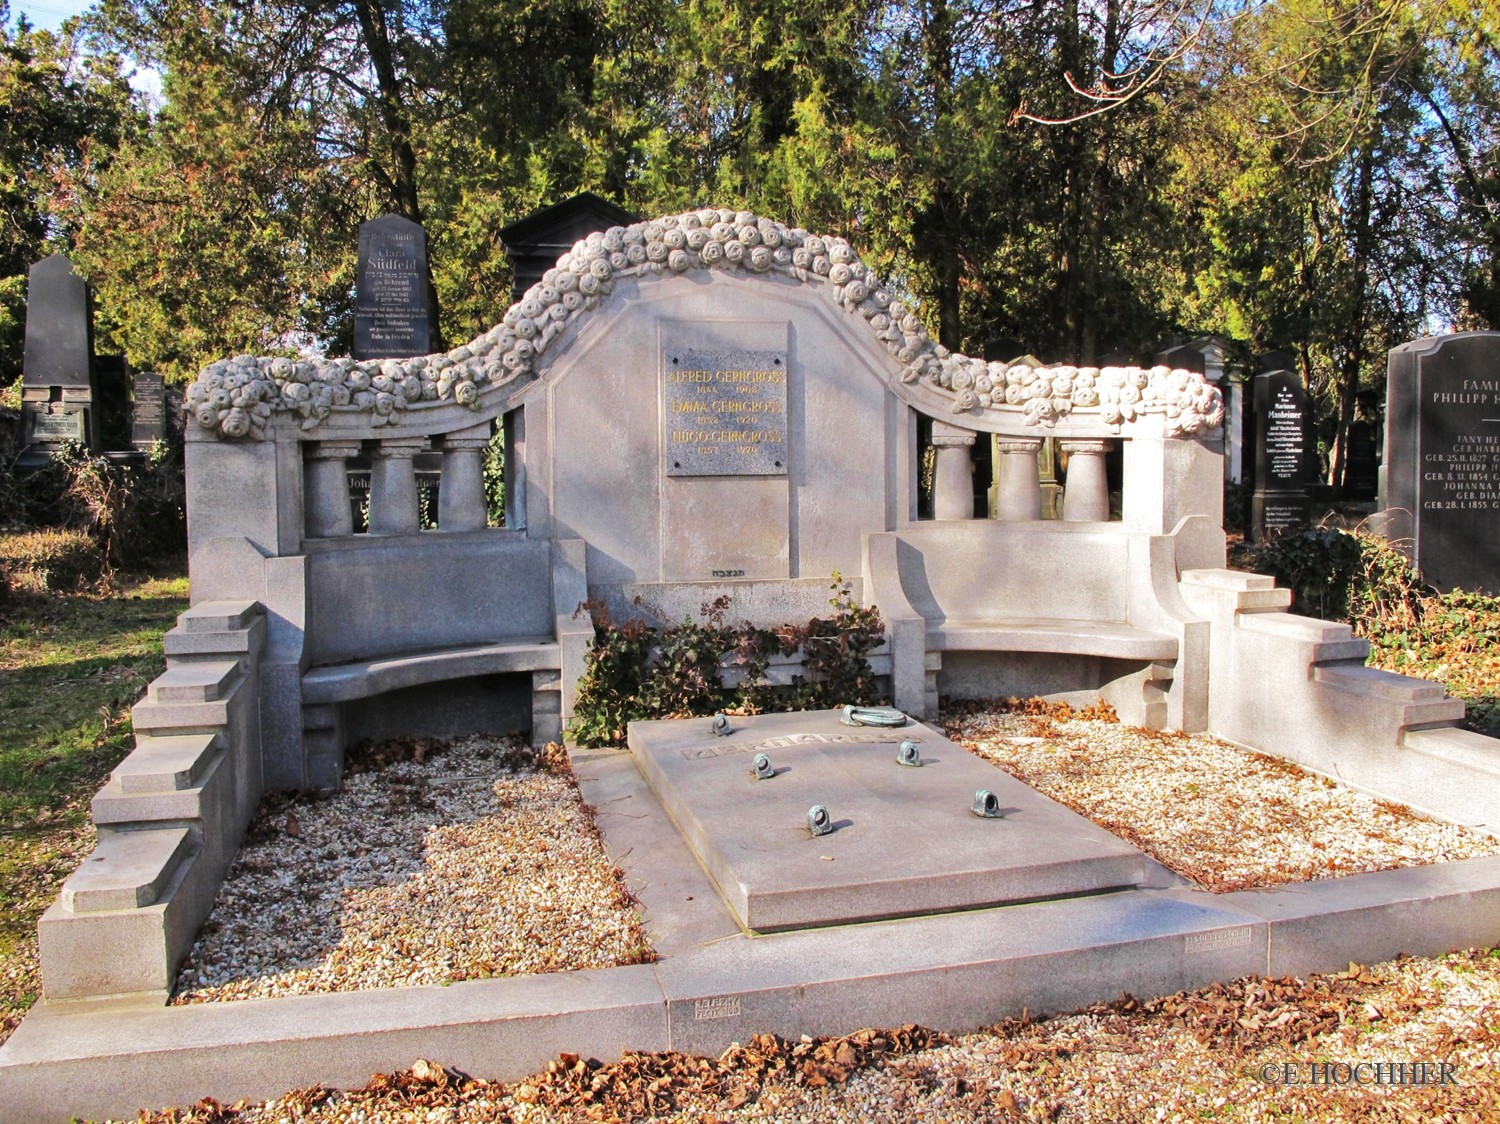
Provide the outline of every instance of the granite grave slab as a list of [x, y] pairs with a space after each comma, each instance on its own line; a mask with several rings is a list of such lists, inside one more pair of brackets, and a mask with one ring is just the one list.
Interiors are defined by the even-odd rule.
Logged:
[[[966, 909], [1013, 902], [1074, 896], [1140, 884], [1145, 876], [1144, 857], [1131, 846], [950, 742], [935, 728], [918, 722], [891, 729], [845, 726], [838, 711], [732, 717], [730, 734], [717, 736], [707, 719], [631, 723], [629, 745], [644, 775], [746, 930], [763, 932]], [[979, 789], [992, 793], [998, 818], [984, 818], [971, 811]], [[808, 822], [815, 805], [826, 809], [832, 832], [814, 836]], [[898, 764], [898, 749], [905, 740], [915, 744], [920, 766]], [[770, 777], [756, 780], [751, 769], [759, 753], [769, 758]]]

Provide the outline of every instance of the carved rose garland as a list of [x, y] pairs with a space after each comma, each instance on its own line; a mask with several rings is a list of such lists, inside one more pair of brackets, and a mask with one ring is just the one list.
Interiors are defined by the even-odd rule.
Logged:
[[242, 356], [211, 363], [188, 389], [187, 400], [196, 424], [225, 438], [260, 437], [274, 412], [300, 415], [303, 429], [314, 429], [337, 408], [367, 411], [371, 425], [386, 425], [417, 402], [453, 401], [477, 410], [484, 388], [502, 386], [534, 373], [537, 361], [567, 328], [609, 296], [616, 278], [710, 269], [776, 273], [804, 283], [823, 285], [849, 314], [859, 317], [901, 367], [902, 382], [925, 385], [948, 399], [955, 415], [989, 410], [1020, 417], [1027, 425], [1049, 426], [1070, 413], [1089, 413], [1113, 427], [1146, 414], [1163, 414], [1170, 436], [1194, 436], [1219, 426], [1224, 412], [1221, 393], [1198, 373], [1164, 367], [1038, 367], [990, 362], [953, 353], [931, 340], [914, 311], [884, 288], [844, 239], [811, 234], [744, 211], [705, 209], [594, 233], [576, 244], [486, 333], [442, 355], [357, 362], [351, 359], [315, 360]]

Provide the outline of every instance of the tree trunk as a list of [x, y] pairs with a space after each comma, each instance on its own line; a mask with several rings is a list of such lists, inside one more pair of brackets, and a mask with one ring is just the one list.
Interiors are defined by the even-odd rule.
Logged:
[[[394, 174], [390, 177], [394, 196], [392, 201], [398, 213], [419, 224], [423, 224], [423, 213], [417, 185], [417, 160], [413, 145], [385, 14], [378, 0], [355, 0], [354, 5], [363, 41], [377, 80], [379, 114], [389, 140], [394, 163]], [[430, 345], [434, 351], [446, 350], [441, 329], [441, 309], [428, 254], [425, 279], [430, 311]]]
[[1374, 139], [1367, 136], [1362, 146], [1357, 167], [1351, 232], [1353, 272], [1351, 302], [1344, 335], [1343, 359], [1339, 389], [1338, 422], [1330, 468], [1330, 483], [1342, 491], [1347, 485], [1347, 434], [1353, 418], [1360, 373], [1365, 359], [1365, 326], [1369, 262], [1373, 239], [1372, 222]]

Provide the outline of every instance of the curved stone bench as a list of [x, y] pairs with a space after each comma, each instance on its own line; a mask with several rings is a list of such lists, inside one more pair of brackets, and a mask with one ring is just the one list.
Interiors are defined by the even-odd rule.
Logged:
[[950, 620], [927, 624], [928, 651], [1014, 651], [1096, 656], [1129, 660], [1176, 661], [1180, 645], [1176, 636], [1117, 622], [1078, 620], [1055, 618], [1017, 618], [986, 621]]
[[971, 520], [932, 524], [866, 536], [866, 591], [889, 624], [893, 654], [893, 689], [898, 707], [927, 717], [935, 713], [940, 692], [965, 697], [1025, 694], [1106, 698], [1128, 722], [1200, 730], [1206, 720], [1206, 625], [1192, 615], [1178, 594], [1174, 535], [1152, 535], [1115, 523], [1059, 523]]
[[561, 692], [562, 646], [556, 641], [539, 636], [492, 644], [457, 646], [314, 668], [302, 676], [304, 739], [344, 742], [339, 706], [413, 688], [438, 686], [450, 682], [503, 674], [530, 673], [531, 741], [537, 746], [562, 739], [562, 699]]
[[561, 648], [555, 640], [539, 637], [486, 645], [459, 646], [311, 669], [302, 678], [304, 704], [330, 704], [360, 700], [396, 690], [460, 678], [512, 672], [558, 672], [561, 668]]

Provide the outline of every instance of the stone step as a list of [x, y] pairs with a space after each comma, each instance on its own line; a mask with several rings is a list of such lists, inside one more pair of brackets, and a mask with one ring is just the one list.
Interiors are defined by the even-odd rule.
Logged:
[[63, 906], [77, 914], [146, 907], [155, 903], [190, 850], [190, 832], [185, 828], [162, 828], [133, 831], [110, 831], [102, 833], [94, 850], [63, 886], [61, 897]]
[[1402, 746], [1406, 749], [1493, 777], [1500, 778], [1500, 739], [1453, 727], [1406, 731], [1402, 739]]
[[216, 700], [211, 702], [187, 703], [154, 703], [146, 700], [132, 707], [132, 722], [137, 735], [169, 735], [218, 732], [228, 721], [228, 700]]
[[1349, 690], [1357, 691], [1398, 702], [1429, 702], [1442, 700], [1447, 695], [1441, 683], [1405, 676], [1360, 664], [1351, 663], [1314, 667], [1313, 680]]
[[146, 702], [158, 704], [171, 704], [213, 702], [224, 698], [226, 690], [239, 672], [239, 662], [235, 660], [207, 660], [169, 667], [147, 687]]
[[123, 795], [130, 795], [183, 790], [195, 787], [222, 744], [219, 736], [206, 733], [171, 735], [139, 735], [136, 739], [136, 747], [113, 771], [112, 778]]
[[1265, 634], [1293, 640], [1310, 645], [1312, 662], [1321, 664], [1348, 661], [1362, 662], [1368, 657], [1369, 645], [1365, 639], [1354, 636], [1348, 625], [1279, 612], [1245, 613], [1236, 618], [1238, 628], [1245, 633]]
[[189, 630], [180, 624], [167, 632], [163, 639], [165, 653], [173, 664], [182, 661], [202, 661], [232, 655], [244, 658], [263, 644], [267, 626], [264, 616], [256, 616], [243, 628], [221, 631]]
[[259, 604], [253, 600], [222, 600], [200, 602], [178, 616], [178, 627], [188, 633], [205, 633], [237, 631], [247, 628], [253, 619], [263, 616]]
[[91, 817], [97, 825], [133, 825], [179, 823], [204, 820], [205, 814], [205, 795], [219, 776], [219, 770], [227, 768], [228, 752], [215, 747], [204, 761], [201, 776], [192, 787], [127, 793], [122, 787], [118, 778], [112, 777], [91, 800]]

